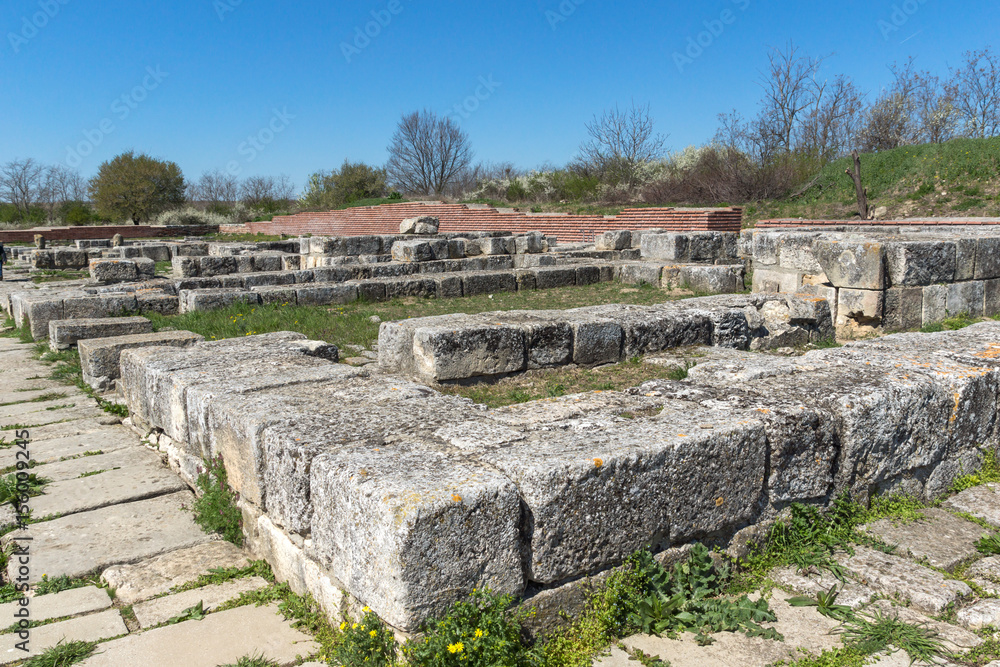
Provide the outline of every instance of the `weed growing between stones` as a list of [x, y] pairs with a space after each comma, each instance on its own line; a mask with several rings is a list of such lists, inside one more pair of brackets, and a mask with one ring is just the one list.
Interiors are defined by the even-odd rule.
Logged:
[[236, 663], [231, 663], [226, 665], [222, 665], [219, 667], [279, 667], [278, 663], [261, 655], [248, 656], [240, 657]]
[[49, 579], [48, 575], [43, 574], [42, 579], [34, 587], [36, 597], [49, 594], [54, 594], [69, 590], [88, 586], [99, 585], [99, 583], [92, 580], [84, 579], [72, 579], [64, 575], [53, 579]]
[[521, 640], [521, 624], [533, 613], [525, 610], [509, 612], [516, 599], [512, 596], [494, 595], [488, 590], [474, 590], [468, 599], [455, 603], [443, 618], [425, 624], [423, 640], [408, 643], [402, 650], [409, 662], [420, 667], [456, 667], [463, 664], [472, 667], [532, 667], [539, 664], [540, 655], [535, 648], [529, 647]]
[[363, 611], [364, 615], [359, 622], [343, 621], [340, 625], [341, 637], [332, 654], [334, 660], [343, 665], [371, 665], [375, 667], [390, 667], [396, 663], [397, 649], [393, 633], [384, 627], [379, 618], [366, 606]]
[[969, 313], [960, 313], [949, 317], [943, 321], [929, 324], [921, 328], [921, 333], [935, 333], [945, 331], [955, 331], [963, 329], [977, 323], [982, 320], [971, 317]]
[[208, 574], [200, 575], [196, 580], [180, 586], [173, 587], [169, 592], [162, 595], [174, 594], [207, 586], [221, 584], [232, 580], [256, 576], [260, 577], [273, 584], [275, 579], [269, 564], [263, 560], [253, 560], [246, 567], [214, 568], [210, 569]]
[[1000, 464], [994, 451], [990, 450], [984, 453], [982, 464], [980, 470], [975, 473], [961, 476], [955, 479], [950, 488], [950, 493], [959, 493], [965, 490], [985, 484], [990, 483], [1000, 483]]
[[892, 647], [904, 650], [913, 662], [921, 661], [927, 663], [944, 655], [944, 648], [936, 633], [927, 628], [904, 622], [895, 617], [883, 615], [876, 610], [872, 616], [858, 616], [845, 624], [840, 631], [846, 644], [853, 645], [861, 652], [872, 654], [886, 652]]
[[22, 667], [64, 667], [81, 662], [92, 654], [97, 646], [97, 642], [77, 641], [67, 642], [61, 641], [59, 643], [40, 654], [25, 661]]
[[815, 598], [810, 598], [806, 596], [798, 596], [786, 600], [791, 606], [798, 607], [815, 607], [817, 612], [832, 619], [843, 622], [850, 620], [854, 617], [853, 609], [845, 605], [837, 605], [836, 601], [839, 595], [836, 584], [827, 591], [820, 591]]
[[100, 408], [106, 412], [117, 416], [123, 419], [130, 415], [127, 406], [109, 401], [101, 397], [88, 384], [83, 381], [82, 370], [78, 354], [75, 350], [67, 350], [56, 352], [51, 351], [45, 341], [35, 343], [36, 357], [43, 362], [54, 364], [55, 367], [49, 378], [70, 385], [74, 385], [87, 395], [95, 400]]
[[218, 533], [226, 540], [239, 547], [243, 546], [244, 538], [242, 530], [242, 514], [237, 505], [239, 497], [228, 485], [228, 477], [223, 460], [221, 456], [204, 461], [205, 468], [199, 467], [199, 474], [196, 484], [200, 494], [194, 503], [192, 509], [196, 523], [207, 533]]
[[10, 503], [22, 496], [35, 497], [41, 495], [45, 486], [51, 481], [32, 473], [27, 473], [23, 472], [10, 474], [4, 477], [0, 477], [0, 505]]
[[[785, 661], [774, 663], [773, 667], [781, 667], [785, 666], [794, 667], [861, 667], [872, 663], [872, 656], [853, 647], [839, 649], [825, 650], [818, 656], [809, 655], [800, 659], [791, 662]], [[808, 653], [803, 648], [799, 650]]]

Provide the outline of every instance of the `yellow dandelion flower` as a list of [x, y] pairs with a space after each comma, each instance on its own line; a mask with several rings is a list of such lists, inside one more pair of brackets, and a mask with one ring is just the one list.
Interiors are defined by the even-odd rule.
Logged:
[[461, 642], [449, 645], [448, 649], [450, 653], [455, 654], [460, 653], [464, 651], [464, 644]]
[[366, 606], [361, 610], [365, 613], [370, 613], [371, 611], [371, 609], [367, 606]]
[[347, 625], [346, 621], [340, 624], [340, 630], [343, 631], [346, 629]]
[[356, 623], [352, 624], [352, 630], [357, 629], [358, 625], [359, 624]]
[[373, 630], [369, 632], [369, 634], [371, 638], [375, 638], [377, 635], [378, 634], [376, 630]]
[[476, 639], [482, 638], [484, 635], [483, 631], [480, 629], [476, 629], [474, 635]]

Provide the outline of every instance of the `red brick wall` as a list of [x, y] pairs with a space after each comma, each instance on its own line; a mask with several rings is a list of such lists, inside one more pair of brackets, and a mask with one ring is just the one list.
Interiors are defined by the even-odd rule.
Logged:
[[400, 223], [407, 218], [429, 215], [441, 219], [441, 233], [484, 231], [507, 231], [515, 233], [539, 231], [549, 236], [555, 236], [562, 242], [585, 242], [606, 231], [662, 228], [671, 231], [717, 231], [740, 232], [743, 211], [737, 208], [723, 209], [683, 209], [659, 208], [627, 209], [618, 216], [538, 214], [502, 211], [492, 208], [472, 208], [458, 204], [442, 204], [404, 203], [277, 217], [271, 222], [224, 226], [219, 229], [223, 233], [245, 233], [277, 235], [335, 235], [398, 234]]
[[0, 242], [8, 243], [21, 242], [33, 242], [35, 234], [40, 234], [50, 241], [67, 241], [109, 239], [116, 234], [121, 234], [125, 239], [197, 236], [218, 233], [219, 226], [179, 226], [110, 225], [104, 226], [48, 227], [22, 230], [0, 231]]
[[919, 220], [885, 221], [839, 220], [810, 220], [790, 219], [760, 220], [754, 228], [761, 229], [801, 228], [840, 226], [873, 227], [890, 226], [961, 226], [1000, 225], [1000, 222], [987, 220]]

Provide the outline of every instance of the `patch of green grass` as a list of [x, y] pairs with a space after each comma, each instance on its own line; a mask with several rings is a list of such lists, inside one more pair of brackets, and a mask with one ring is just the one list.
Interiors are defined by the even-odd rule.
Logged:
[[25, 661], [22, 667], [66, 667], [81, 662], [92, 654], [97, 646], [97, 642], [77, 641], [69, 642], [61, 641], [59, 643], [40, 654]]
[[81, 363], [77, 352], [73, 350], [51, 351], [45, 341], [34, 342], [36, 355], [39, 360], [54, 366], [49, 378], [66, 384], [75, 386], [88, 396], [94, 399], [100, 408], [107, 413], [115, 415], [124, 419], [129, 415], [127, 406], [107, 400], [98, 395], [96, 391], [83, 380]]
[[971, 317], [968, 313], [961, 313], [959, 314], [950, 316], [941, 322], [931, 323], [921, 328], [921, 333], [936, 333], [944, 331], [957, 331], [975, 324], [980, 321]]
[[35, 497], [42, 494], [45, 486], [51, 481], [34, 474], [21, 471], [0, 478], [0, 505], [10, 503], [20, 496], [26, 494], [30, 497]]
[[845, 643], [850, 646], [855, 646], [858, 650], [872, 654], [888, 651], [892, 647], [904, 650], [913, 662], [921, 661], [929, 663], [936, 658], [944, 656], [944, 647], [937, 633], [928, 628], [905, 622], [891, 615], [884, 615], [877, 609], [871, 616], [859, 615], [845, 623], [839, 631]]
[[811, 655], [804, 649], [798, 649], [803, 653], [809, 654], [794, 661], [781, 661], [773, 664], [772, 667], [862, 667], [873, 662], [872, 657], [867, 653], [852, 647], [822, 651], [819, 655]]
[[882, 519], [890, 519], [895, 523], [907, 523], [921, 520], [925, 518], [921, 510], [926, 509], [928, 504], [919, 499], [902, 494], [891, 494], [872, 498], [869, 510], [864, 515], [864, 523], [868, 523]]
[[485, 312], [519, 310], [567, 309], [593, 305], [620, 303], [640, 305], [652, 305], [678, 299], [657, 288], [644, 290], [615, 283], [602, 283], [596, 285], [518, 292], [510, 292], [453, 299], [423, 299], [412, 297], [376, 303], [358, 302], [341, 306], [286, 306], [278, 304], [261, 306], [239, 305], [220, 310], [195, 312], [172, 316], [150, 313], [146, 315], [158, 330], [168, 327], [200, 333], [208, 340], [234, 338], [279, 331], [297, 331], [314, 340], [321, 340], [338, 345], [343, 350], [348, 345], [368, 346], [378, 338], [379, 323], [370, 320], [374, 316], [383, 321], [394, 321], [412, 318], [457, 313], [475, 314]]
[[244, 539], [242, 528], [242, 514], [236, 503], [240, 497], [228, 486], [228, 477], [222, 457], [218, 456], [204, 461], [204, 469], [200, 469], [196, 485], [201, 494], [194, 502], [192, 509], [195, 521], [206, 533], [218, 533], [226, 540], [239, 547], [243, 547]]
[[80, 578], [72, 579], [66, 575], [50, 579], [47, 575], [43, 575], [42, 580], [36, 584], [34, 588], [36, 596], [59, 593], [68, 590], [90, 586], [96, 586], [100, 583], [93, 580]]
[[168, 261], [160, 261], [155, 263], [155, 268], [154, 270], [157, 275], [171, 275], [173, 271], [173, 266], [172, 262]]
[[961, 664], [971, 667], [982, 667], [1000, 659], [1000, 638], [993, 636], [986, 636], [978, 647], [973, 648], [961, 655]]
[[210, 585], [215, 585], [236, 579], [257, 576], [273, 583], [275, 579], [272, 570], [265, 560], [254, 560], [244, 567], [216, 568], [210, 569], [208, 573], [201, 575], [194, 581], [171, 589], [170, 593], [178, 593]]
[[60, 282], [64, 281], [85, 279], [89, 277], [89, 272], [85, 271], [57, 270], [58, 271], [45, 270], [34, 274], [32, 278], [32, 282], [39, 284], [50, 282]]

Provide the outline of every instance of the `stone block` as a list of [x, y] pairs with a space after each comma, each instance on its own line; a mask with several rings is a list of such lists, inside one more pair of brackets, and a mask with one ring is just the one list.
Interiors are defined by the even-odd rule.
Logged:
[[803, 276], [801, 272], [785, 270], [778, 268], [767, 268], [755, 267], [753, 274], [752, 289], [753, 293], [793, 294], [797, 293], [803, 288]]
[[398, 241], [392, 245], [392, 256], [394, 261], [403, 262], [426, 262], [435, 259], [434, 254], [429, 243], [425, 241]]
[[813, 250], [813, 244], [820, 234], [789, 234], [781, 240], [777, 248], [778, 258], [778, 264], [783, 268], [814, 275], [823, 273], [823, 269], [817, 260]]
[[443, 299], [450, 298], [459, 298], [463, 296], [463, 281], [461, 277], [452, 275], [447, 275], [433, 278], [437, 286], [437, 298]]
[[185, 331], [168, 331], [164, 332], [126, 335], [80, 340], [78, 345], [84, 381], [97, 390], [106, 390], [112, 386], [113, 382], [121, 377], [120, 368], [120, 359], [122, 350], [145, 347], [186, 347], [205, 340], [201, 335]]
[[858, 290], [883, 290], [886, 286], [885, 254], [882, 243], [870, 242], [854, 242], [819, 240], [814, 243], [813, 250], [816, 259], [833, 286]]
[[461, 259], [466, 257], [466, 249], [467, 243], [465, 239], [450, 239], [448, 242], [448, 259]]
[[711, 263], [724, 257], [723, 244], [723, 237], [721, 233], [715, 232], [695, 232], [688, 235], [688, 259], [692, 262], [702, 262]]
[[405, 631], [414, 631], [429, 617], [442, 613], [453, 602], [465, 597], [474, 588], [488, 587], [501, 594], [521, 595], [525, 585], [521, 561], [519, 532], [521, 500], [516, 485], [494, 470], [469, 458], [455, 458], [442, 467], [443, 457], [422, 443], [411, 445], [401, 442], [381, 451], [344, 447], [317, 457], [312, 463], [311, 482], [313, 506], [312, 537], [318, 556], [336, 578], [351, 583], [352, 593], [389, 624]]
[[200, 269], [199, 275], [208, 277], [228, 275], [240, 272], [236, 256], [209, 256], [198, 258]]
[[166, 294], [151, 294], [137, 293], [136, 298], [139, 313], [144, 314], [154, 312], [163, 315], [177, 315], [180, 311], [179, 297]]
[[955, 240], [956, 248], [956, 264], [955, 281], [961, 281], [971, 280], [975, 279], [976, 259], [978, 240], [972, 238], [964, 238]]
[[252, 289], [256, 287], [268, 286], [289, 285], [295, 284], [295, 276], [293, 272], [288, 272], [274, 271], [276, 272], [251, 273], [241, 276], [242, 286], [247, 289]]
[[90, 260], [89, 269], [91, 278], [99, 282], [106, 284], [135, 281], [139, 278], [138, 268], [134, 260], [110, 259]]
[[930, 242], [891, 242], [884, 245], [890, 286], [924, 286], [942, 283], [949, 283], [955, 280], [957, 265], [957, 248], [954, 242], [934, 241]]
[[946, 306], [949, 315], [967, 314], [974, 318], [981, 318], [984, 312], [985, 294], [985, 281], [968, 281], [953, 283], [948, 286]]
[[293, 255], [285, 255], [281, 257], [281, 263], [282, 265], [281, 270], [288, 271], [298, 271], [302, 269], [302, 259], [300, 255]]
[[581, 286], [597, 284], [601, 282], [601, 274], [599, 266], [578, 266], [576, 269], [576, 285]]
[[430, 216], [421, 216], [403, 220], [400, 226], [400, 234], [407, 234], [433, 235], [438, 233], [440, 222], [438, 218]]
[[437, 283], [432, 278], [398, 278], [383, 281], [386, 289], [386, 299], [410, 297], [429, 298], [437, 297]]
[[229, 307], [238, 304], [246, 304], [255, 305], [260, 302], [258, 293], [245, 290], [232, 288], [221, 288], [219, 289], [197, 290], [183, 290], [179, 292], [180, 308], [180, 313], [217, 310]]
[[[518, 291], [537, 290], [535, 275], [531, 270], [517, 270], [515, 273], [517, 281]], [[998, 303], [998, 307], [1000, 307], [1000, 303]]]
[[544, 236], [540, 233], [536, 232], [532, 232], [525, 235], [515, 237], [515, 250], [517, 254], [539, 254], [545, 252], [544, 243]]
[[201, 274], [200, 256], [190, 257], [192, 256], [176, 255], [172, 259], [172, 276], [175, 278], [190, 278], [199, 277]]
[[994, 317], [1000, 314], [1000, 279], [984, 280], [984, 316], [989, 317]]
[[359, 300], [365, 301], [371, 303], [385, 301], [387, 297], [386, 283], [375, 280], [364, 280], [357, 282]]
[[569, 323], [573, 331], [573, 363], [583, 366], [593, 366], [620, 362], [621, 358], [624, 333], [621, 326], [613, 320], [579, 315], [570, 315]]
[[876, 327], [881, 326], [885, 307], [885, 292], [881, 291], [846, 289], [840, 289], [838, 293], [838, 316], [837, 323], [838, 327], [845, 326], [852, 320], [861, 326], [869, 326]]
[[209, 251], [209, 243], [187, 243], [183, 244], [169, 245], [172, 257], [184, 256], [188, 257], [207, 256]]
[[427, 382], [440, 382], [478, 377], [489, 377], [523, 371], [526, 367], [525, 335], [519, 328], [485, 324], [458, 328], [440, 327], [419, 328], [415, 333], [413, 340], [413, 353], [416, 376]]
[[609, 231], [602, 234], [596, 238], [595, 246], [598, 251], [619, 251], [632, 248], [632, 235], [630, 231]]
[[947, 300], [949, 289], [948, 285], [932, 285], [923, 288], [923, 296], [922, 319], [924, 325], [942, 321], [948, 317]]
[[[671, 545], [740, 525], [754, 516], [763, 493], [767, 446], [763, 425], [722, 409], [708, 410], [693, 402], [667, 400], [659, 416], [618, 425], [612, 434], [598, 428], [582, 437], [572, 432], [539, 428], [520, 441], [489, 450], [482, 458], [514, 481], [531, 518], [531, 531], [527, 533], [525, 561], [529, 581], [549, 584], [599, 571], [620, 563], [638, 549], [650, 545], [655, 553]], [[692, 424], [705, 424], [706, 428], [692, 428]]]
[[690, 256], [688, 235], [672, 233], [661, 234], [643, 233], [641, 241], [641, 256], [646, 259], [664, 260], [675, 262], [687, 262]]
[[252, 267], [254, 272], [277, 272], [283, 270], [282, 256], [278, 255], [256, 255], [252, 257]]
[[137, 297], [133, 294], [106, 294], [98, 296], [76, 297], [64, 299], [63, 304], [64, 317], [59, 319], [76, 319], [114, 317], [138, 312]]
[[557, 265], [556, 257], [548, 254], [519, 254], [514, 257], [514, 268], [548, 267]]
[[891, 288], [885, 292], [885, 311], [883, 321], [883, 327], [888, 331], [902, 331], [922, 328], [923, 322], [923, 289], [917, 287], [913, 288]]
[[464, 296], [472, 296], [517, 291], [517, 283], [516, 274], [509, 272], [486, 272], [482, 273], [469, 273], [462, 276], [462, 292]]
[[531, 270], [535, 277], [536, 289], [548, 289], [561, 287], [574, 286], [576, 283], [576, 271], [572, 268], [552, 267], [554, 268], [540, 267]]
[[685, 266], [681, 268], [680, 277], [681, 285], [692, 291], [709, 294], [733, 294], [745, 291], [744, 278], [744, 269], [742, 265], [736, 266], [714, 265], [712, 266]]
[[356, 284], [342, 283], [344, 284], [316, 284], [312, 286], [296, 287], [296, 301], [299, 306], [309, 306], [342, 305], [352, 303], [358, 300], [359, 292]]
[[1000, 238], [981, 238], [977, 240], [976, 257], [975, 279], [980, 280], [995, 279], [1000, 278]]
[[497, 255], [511, 255], [515, 249], [513, 238], [509, 237], [485, 237], [478, 240], [480, 250], [482, 255], [490, 256]]
[[82, 339], [101, 338], [138, 334], [151, 333], [153, 328], [150, 321], [142, 317], [125, 317], [119, 318], [54, 320], [49, 322], [49, 347], [54, 350], [64, 350], [73, 347]]
[[82, 269], [87, 267], [89, 263], [89, 256], [87, 252], [82, 250], [66, 248], [57, 248], [52, 251], [53, 263], [54, 268], [59, 269]]
[[627, 285], [641, 285], [645, 284], [657, 287], [661, 286], [661, 280], [663, 269], [661, 265], [648, 262], [633, 264], [626, 264], [621, 267], [621, 272], [619, 278], [620, 282]]

